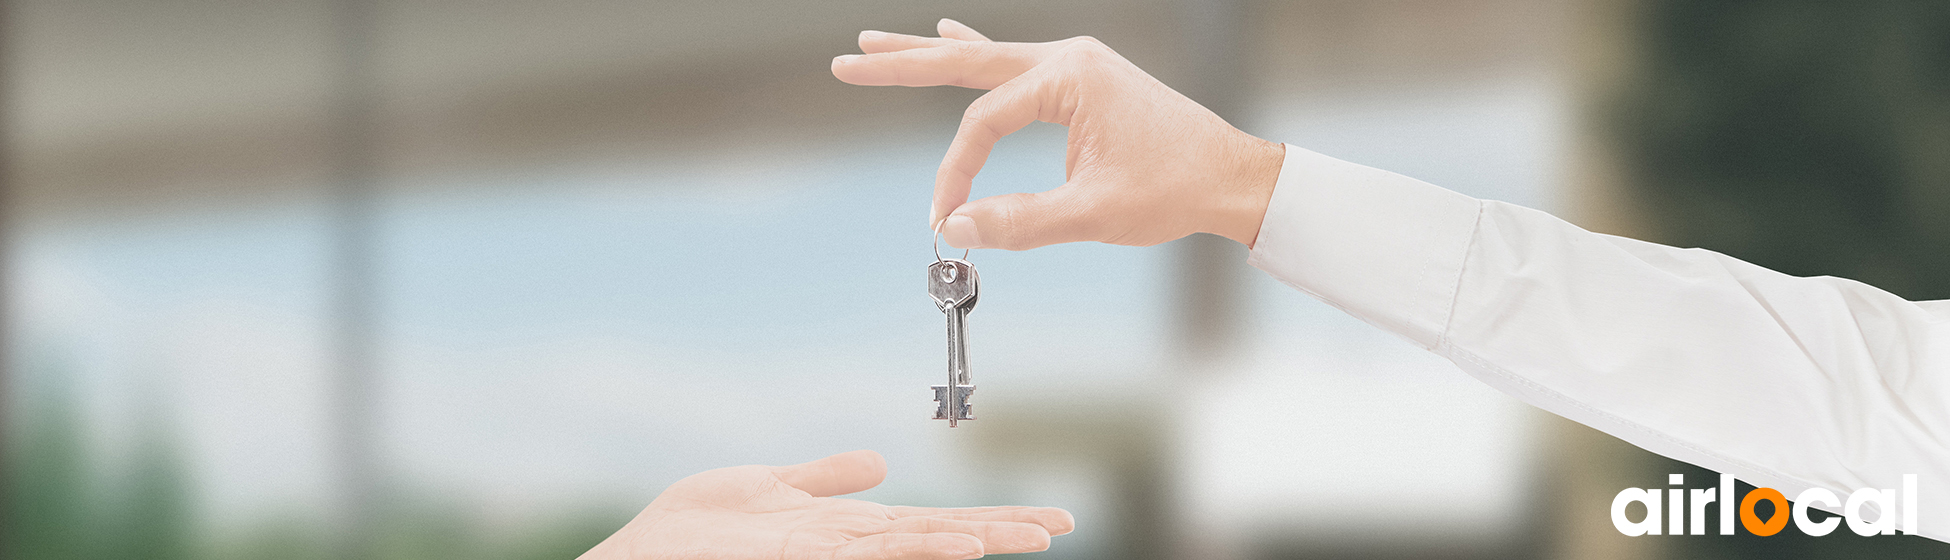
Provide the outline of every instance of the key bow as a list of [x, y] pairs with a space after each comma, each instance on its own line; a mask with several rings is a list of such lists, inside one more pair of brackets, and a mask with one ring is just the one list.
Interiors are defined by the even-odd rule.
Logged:
[[972, 264], [964, 260], [956, 259], [943, 259], [929, 266], [929, 293], [940, 310], [945, 312], [950, 309], [964, 307], [972, 308], [979, 295], [979, 278]]

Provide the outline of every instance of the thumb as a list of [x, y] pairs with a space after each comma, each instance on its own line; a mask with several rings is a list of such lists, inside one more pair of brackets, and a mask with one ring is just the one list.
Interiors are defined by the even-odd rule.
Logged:
[[1041, 193], [1016, 193], [985, 198], [960, 205], [941, 223], [942, 239], [957, 248], [998, 248], [1012, 250], [1025, 250], [1058, 243], [1096, 240], [1096, 233], [1103, 229], [1092, 209], [1094, 205], [1079, 189], [1067, 185]]
[[873, 488], [883, 481], [886, 473], [886, 463], [882, 456], [872, 450], [858, 450], [835, 455], [802, 464], [773, 468], [774, 474], [783, 482], [816, 497], [827, 497], [858, 492]]

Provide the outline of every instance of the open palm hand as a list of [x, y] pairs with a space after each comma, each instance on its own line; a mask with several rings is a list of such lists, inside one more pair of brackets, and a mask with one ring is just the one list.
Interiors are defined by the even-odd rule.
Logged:
[[868, 560], [920, 559], [941, 560], [976, 558], [989, 553], [1020, 553], [1048, 549], [1050, 536], [1068, 533], [1074, 525], [1070, 515], [1061, 509], [1017, 506], [974, 508], [934, 508], [890, 506], [864, 501], [830, 497], [866, 490], [879, 484], [887, 473], [883, 457], [871, 451], [854, 451], [791, 467], [745, 466], [713, 470], [688, 477], [671, 486], [629, 524], [583, 556], [585, 560], [611, 559], [620, 560], [687, 558], [791, 560], [805, 559]]

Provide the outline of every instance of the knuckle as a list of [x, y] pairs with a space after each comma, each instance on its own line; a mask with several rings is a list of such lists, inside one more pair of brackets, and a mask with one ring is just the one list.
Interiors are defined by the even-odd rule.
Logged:
[[969, 106], [965, 111], [958, 125], [958, 129], [962, 134], [980, 125], [985, 110], [978, 102]]
[[957, 137], [961, 138], [970, 133], [979, 132], [986, 134], [990, 137], [991, 141], [998, 140], [1003, 136], [1002, 131], [997, 129], [991, 121], [995, 119], [996, 113], [1002, 109], [998, 101], [990, 96], [986, 95], [973, 102], [965, 111], [959, 126]]
[[967, 126], [979, 124], [992, 116], [1003, 107], [1003, 103], [1008, 92], [1009, 85], [1005, 84], [988, 93], [982, 95], [974, 100], [964, 111], [962, 125]]
[[984, 243], [1006, 250], [1021, 250], [1026, 248], [1023, 242], [1024, 236], [1021, 230], [1024, 224], [1023, 209], [1029, 195], [1021, 193], [1012, 193], [1001, 197], [1001, 204], [997, 204], [990, 217], [993, 227], [985, 229], [982, 233]]
[[1064, 208], [1068, 221], [1071, 225], [1071, 232], [1075, 237], [1092, 240], [1101, 240], [1111, 236], [1107, 233], [1123, 227], [1131, 220], [1131, 213], [1116, 209], [1120, 202], [1114, 197], [1099, 197], [1080, 193], [1076, 196], [1072, 196]]
[[1066, 68], [1064, 72], [1087, 72], [1104, 65], [1107, 53], [1099, 48], [1086, 46], [1086, 43], [1074, 43], [1058, 51], [1054, 57], [1054, 61]]
[[982, 115], [964, 116], [955, 137], [950, 144], [956, 150], [964, 150], [980, 148], [991, 144], [1000, 138]]
[[993, 110], [995, 102], [987, 94], [971, 102], [964, 111], [960, 125], [965, 128], [978, 123]]
[[957, 42], [942, 46], [943, 53], [950, 58], [964, 63], [973, 62], [979, 57], [986, 55], [988, 50], [984, 44], [977, 42]]
[[1063, 47], [1064, 52], [1076, 55], [1091, 56], [1099, 56], [1111, 53], [1111, 49], [1104, 43], [1090, 36], [1081, 36], [1069, 40]]
[[922, 517], [916, 527], [917, 532], [935, 533], [938, 532], [950, 531], [952, 528], [950, 523], [943, 519], [930, 517]]

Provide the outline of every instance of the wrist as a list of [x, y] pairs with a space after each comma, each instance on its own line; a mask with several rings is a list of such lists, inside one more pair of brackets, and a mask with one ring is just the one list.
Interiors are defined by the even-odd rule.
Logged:
[[1224, 172], [1212, 216], [1205, 231], [1234, 240], [1250, 248], [1255, 242], [1285, 159], [1286, 145], [1241, 134], [1248, 140], [1225, 160], [1228, 168]]

